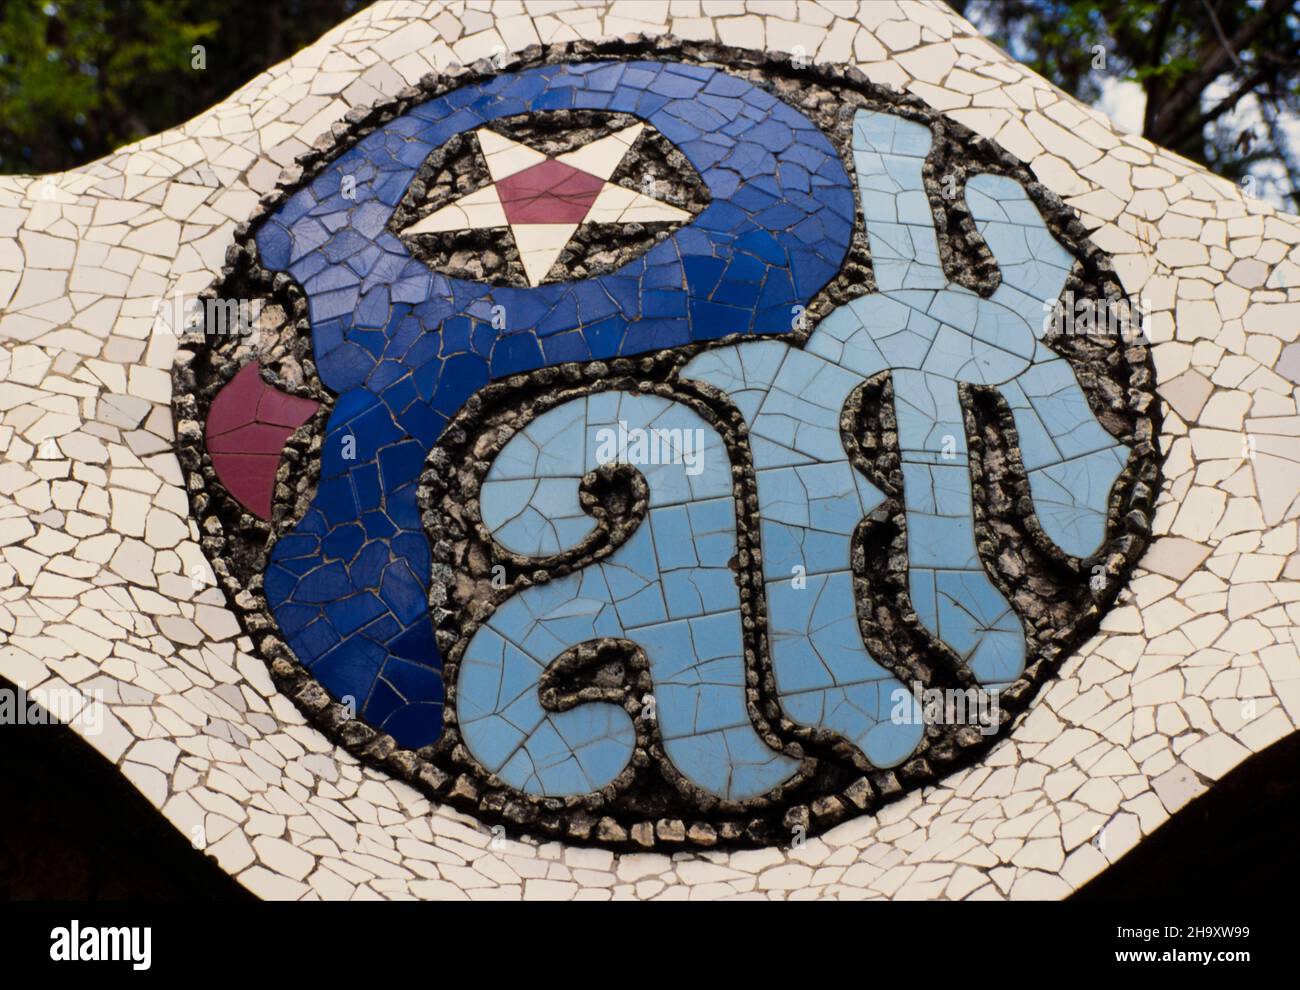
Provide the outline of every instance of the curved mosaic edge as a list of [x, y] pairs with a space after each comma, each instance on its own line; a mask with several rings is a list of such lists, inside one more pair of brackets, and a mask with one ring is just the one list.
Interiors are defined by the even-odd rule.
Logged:
[[[191, 365], [206, 350], [203, 341], [186, 340], [177, 361], [173, 404], [180, 423], [178, 447], [206, 551], [247, 632], [258, 642], [281, 688], [312, 718], [353, 753], [442, 799], [509, 827], [582, 841], [593, 839], [620, 848], [687, 845], [768, 845], [787, 840], [794, 825], [820, 831], [858, 810], [868, 813], [889, 799], [976, 760], [987, 747], [975, 740], [934, 749], [928, 758], [912, 760], [899, 772], [860, 776], [833, 798], [838, 804], [794, 806], [777, 822], [738, 818], [719, 830], [714, 823], [659, 819], [624, 823], [582, 819], [566, 821], [518, 813], [495, 795], [485, 802], [471, 780], [449, 775], [420, 753], [400, 749], [389, 737], [348, 716], [296, 662], [278, 637], [255, 584], [244, 585], [237, 579], [239, 553], [224, 533], [232, 522], [231, 504], [222, 505], [219, 487], [202, 497], [209, 465], [200, 434], [185, 425], [204, 420]], [[726, 67], [740, 67], [746, 60], [780, 78], [811, 76], [863, 90], [895, 111], [927, 121], [942, 119], [945, 134], [972, 142], [970, 131], [912, 98], [878, 88], [857, 70], [820, 67], [798, 70], [759, 53], [734, 53], [713, 45], [696, 45], [660, 38], [604, 44], [579, 43], [526, 50], [510, 71], [544, 63], [598, 57], [685, 57], [708, 62], [727, 54]], [[497, 73], [486, 65], [472, 72], [422, 80], [420, 86], [366, 112], [350, 112], [347, 125], [301, 158], [302, 170], [267, 198], [247, 224], [241, 224], [217, 289], [258, 269], [252, 235], [259, 221], [359, 137], [365, 126], [384, 122], [425, 99]], [[271, 290], [297, 323], [299, 340], [307, 344], [298, 358], [307, 375], [301, 384], [277, 382], [285, 391], [323, 403], [316, 417], [295, 436], [277, 478], [281, 499], [315, 488], [309, 463], [319, 446], [320, 428], [334, 400], [314, 377], [304, 322], [305, 306], [289, 278], [276, 275]], [[1105, 561], [1105, 586], [1089, 619], [1093, 627], [1144, 548], [1150, 524], [1150, 505], [1160, 484], [1155, 455], [1147, 441], [1145, 491], [1132, 505], [1131, 538]], [[940, 247], [946, 270], [973, 273], [957, 280], [988, 291], [997, 281], [991, 258], [963, 209], [947, 210], [948, 230], [940, 229]], [[1022, 164], [982, 139], [974, 139], [1011, 174], [1019, 175], [1051, 227], [1081, 249], [1117, 289], [1118, 281], [1069, 208], [1036, 182]], [[1004, 728], [1054, 668], [1093, 629], [1076, 627], [1067, 638], [1047, 644], [1041, 657], [1003, 697], [1012, 704], [1004, 713]], [[1138, 417], [1149, 425], [1134, 435], [1140, 442], [1158, 433], [1158, 404], [1149, 404], [1149, 393]], [[1004, 437], [1015, 437], [1008, 411], [995, 405], [983, 422], [997, 421]], [[1134, 457], [1114, 489], [1115, 501], [1135, 487]], [[832, 286], [809, 306], [814, 319], [838, 300]], [[233, 529], [262, 532], [247, 514], [237, 512]], [[281, 502], [271, 525], [278, 533], [292, 523]], [[855, 268], [851, 257], [844, 272], [862, 277], [862, 287], [872, 287], [868, 268]], [[984, 542], [990, 531], [988, 519], [977, 513], [977, 538]], [[981, 450], [972, 445], [972, 475], [978, 481]], [[1152, 380], [1149, 354], [1141, 348], [1147, 387]], [[859, 219], [854, 251], [863, 251]], [[1055, 563], [1068, 565], [1069, 559], [1057, 549]], [[233, 373], [237, 366], [226, 364], [218, 374]], [[968, 434], [977, 426], [968, 409]], [[933, 199], [935, 176], [926, 175]], [[900, 530], [892, 542], [906, 539]]]

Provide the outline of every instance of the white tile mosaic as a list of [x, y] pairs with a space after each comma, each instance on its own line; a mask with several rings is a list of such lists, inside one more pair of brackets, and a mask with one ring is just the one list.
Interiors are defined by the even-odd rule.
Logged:
[[[62, 176], [0, 176], [0, 675], [29, 688], [103, 694], [103, 725], [82, 732], [185, 835], [203, 834], [207, 852], [258, 896], [282, 898], [1058, 898], [1085, 883], [1245, 758], [1295, 730], [1300, 716], [1300, 430], [1295, 343], [1300, 324], [1300, 223], [1136, 136], [1122, 134], [995, 49], [940, 3], [547, 1], [496, 2], [376, 3], [196, 119]], [[1113, 253], [1127, 292], [1151, 300], [1154, 356], [1165, 406], [1164, 471], [1152, 547], [1117, 606], [989, 759], [790, 850], [629, 855], [494, 838], [483, 826], [358, 762], [319, 733], [274, 686], [216, 587], [193, 525], [172, 445], [170, 347], [154, 332], [158, 300], [203, 289], [219, 269], [234, 227], [299, 154], [351, 108], [389, 97], [430, 71], [542, 42], [667, 33], [857, 65], [873, 80], [906, 89], [1027, 161], [1037, 178], [1076, 208], [1099, 246]], [[566, 241], [550, 224], [515, 228], [530, 279], [540, 281]], [[505, 146], [485, 149], [495, 179], [537, 163], [541, 155]], [[649, 217], [650, 203], [608, 199], [596, 208], [624, 220]], [[456, 222], [488, 225], [500, 206], [462, 200]], [[615, 147], [582, 167], [611, 166]]]

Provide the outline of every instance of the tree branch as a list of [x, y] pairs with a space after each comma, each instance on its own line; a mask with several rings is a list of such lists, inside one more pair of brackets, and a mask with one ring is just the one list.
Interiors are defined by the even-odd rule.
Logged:
[[1166, 143], [1166, 147], [1175, 149], [1201, 132], [1206, 125], [1217, 119], [1237, 105], [1244, 97], [1273, 74], [1273, 69], [1265, 67], [1248, 76], [1223, 100], [1178, 131], [1175, 136]]
[[1202, 4], [1208, 15], [1221, 45], [1226, 49], [1234, 64], [1240, 69], [1242, 64], [1226, 36], [1221, 23], [1210, 0], [1202, 0]]
[[1236, 32], [1227, 45], [1216, 43], [1203, 59], [1201, 68], [1181, 80], [1163, 103], [1144, 135], [1157, 143], [1168, 145], [1167, 135], [1197, 102], [1206, 88], [1224, 71], [1235, 56], [1233, 52], [1247, 49], [1255, 39], [1282, 16], [1290, 4], [1290, 0], [1266, 0], [1261, 9]]
[[1155, 66], [1161, 63], [1168, 32], [1171, 26], [1176, 6], [1177, 0], [1164, 0], [1163, 4], [1150, 39], [1150, 44], [1147, 49], [1145, 61], [1147, 65]]

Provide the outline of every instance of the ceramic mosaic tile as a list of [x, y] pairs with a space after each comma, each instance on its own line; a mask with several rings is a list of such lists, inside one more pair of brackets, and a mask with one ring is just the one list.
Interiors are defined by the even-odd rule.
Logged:
[[[70, 720], [168, 819], [257, 895], [275, 898], [1062, 897], [1081, 886], [1252, 753], [1295, 731], [1300, 705], [1296, 327], [1300, 325], [1300, 221], [1113, 125], [998, 52], [942, 4], [471, 3], [375, 4], [192, 122], [62, 176], [0, 178], [0, 674], [53, 705], [62, 694], [103, 706], [99, 720]], [[1105, 321], [1118, 305], [1136, 318], [1119, 333]]]

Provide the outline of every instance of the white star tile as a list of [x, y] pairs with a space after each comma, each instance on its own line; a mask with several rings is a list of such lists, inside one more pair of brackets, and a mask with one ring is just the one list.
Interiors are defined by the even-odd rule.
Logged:
[[[497, 187], [502, 180], [548, 160], [545, 154], [484, 127], [475, 132], [494, 183], [461, 197], [404, 229], [403, 234], [416, 234], [502, 227], [510, 227], [530, 285], [540, 285], [580, 224], [571, 222], [510, 224]], [[560, 163], [606, 181], [583, 221], [616, 224], [690, 220], [690, 213], [638, 192], [607, 181], [642, 134], [646, 125], [638, 123], [554, 158]]]
[[466, 195], [418, 221], [404, 230], [406, 234], [416, 234], [507, 226], [508, 222], [495, 185], [489, 185]]
[[558, 156], [556, 160], [584, 172], [608, 180], [644, 129], [644, 124], [637, 123], [575, 150]]
[[486, 128], [480, 128], [476, 134], [490, 173], [494, 182], [499, 182], [508, 177], [547, 160], [546, 155], [521, 143], [514, 141]]
[[607, 183], [601, 191], [584, 222], [619, 223], [666, 221], [682, 221], [690, 219], [689, 213], [671, 205], [613, 183]]
[[516, 224], [511, 228], [526, 273], [531, 285], [538, 285], [543, 280], [579, 226], [576, 222], [563, 224]]

